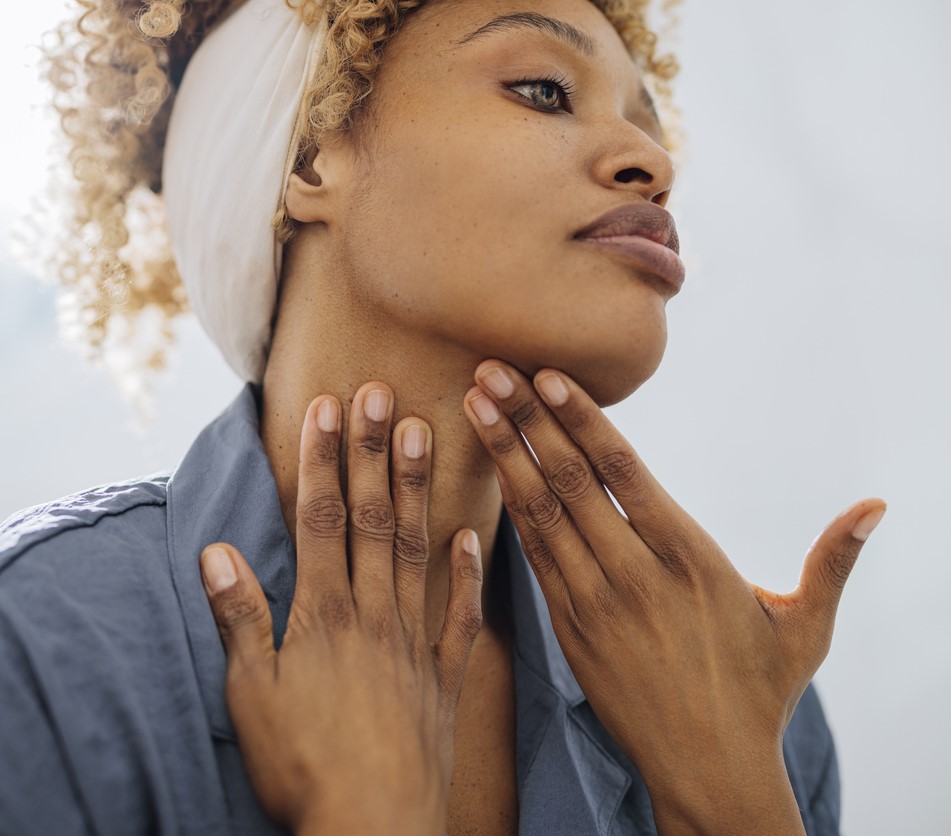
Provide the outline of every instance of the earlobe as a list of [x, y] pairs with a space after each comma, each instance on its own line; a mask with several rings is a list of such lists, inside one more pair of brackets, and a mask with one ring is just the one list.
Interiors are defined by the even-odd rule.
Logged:
[[291, 173], [284, 198], [288, 213], [293, 219], [303, 223], [312, 223], [318, 221], [325, 220], [325, 191], [321, 178], [309, 167], [303, 171], [307, 179], [298, 172]]

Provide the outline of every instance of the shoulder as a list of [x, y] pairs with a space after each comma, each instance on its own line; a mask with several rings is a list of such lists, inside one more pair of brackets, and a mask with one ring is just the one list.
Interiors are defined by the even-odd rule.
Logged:
[[0, 821], [15, 822], [17, 833], [101, 832], [103, 821], [127, 821], [130, 831], [145, 831], [163, 806], [162, 819], [170, 815], [172, 801], [192, 791], [211, 793], [209, 749], [201, 743], [208, 733], [185, 627], [169, 566], [166, 497], [168, 473], [94, 487], [16, 513], [0, 524], [0, 690], [4, 694], [0, 722], [0, 751], [11, 755], [0, 759]]
[[0, 628], [29, 650], [26, 657], [64, 680], [67, 671], [83, 672], [122, 659], [135, 659], [153, 635], [163, 635], [181, 620], [169, 567], [166, 502], [167, 473], [93, 487], [16, 513], [0, 524]]
[[152, 509], [163, 514], [166, 503], [169, 473], [156, 473], [147, 476], [93, 487], [15, 512], [0, 524], [0, 578], [28, 555], [63, 549], [72, 551], [89, 538], [76, 538], [77, 533], [101, 524], [105, 520], [117, 521], [112, 530], [124, 528], [134, 529], [141, 520], [142, 514], [128, 514], [139, 509]]

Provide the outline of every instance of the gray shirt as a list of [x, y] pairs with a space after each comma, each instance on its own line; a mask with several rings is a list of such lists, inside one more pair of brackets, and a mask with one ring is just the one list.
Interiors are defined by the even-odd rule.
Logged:
[[[229, 407], [200, 433], [176, 471], [93, 488], [14, 514], [0, 526], [0, 835], [12, 836], [88, 834], [274, 834], [282, 832], [264, 814], [251, 787], [224, 700], [226, 658], [200, 578], [198, 555], [210, 541], [231, 542], [246, 557], [263, 587], [273, 618], [275, 643], [284, 635], [295, 584], [295, 548], [282, 517], [275, 481], [259, 436], [260, 388], [248, 383]], [[594, 715], [556, 640], [543, 594], [521, 548], [515, 528], [503, 510], [495, 559], [507, 563], [513, 603], [520, 835], [656, 834], [648, 792], [634, 764], [622, 753]], [[784, 738], [784, 759], [808, 834], [838, 834], [839, 788], [835, 748], [814, 688], [810, 685], [802, 697]]]

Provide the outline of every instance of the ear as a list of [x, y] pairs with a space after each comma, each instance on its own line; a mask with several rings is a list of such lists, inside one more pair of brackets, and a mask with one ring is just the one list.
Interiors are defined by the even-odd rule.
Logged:
[[305, 166], [290, 175], [284, 197], [287, 212], [293, 219], [303, 223], [326, 222], [333, 216], [330, 203], [334, 190], [332, 186], [334, 179], [332, 173], [323, 169], [332, 167], [329, 150], [322, 149], [308, 155], [309, 161]]

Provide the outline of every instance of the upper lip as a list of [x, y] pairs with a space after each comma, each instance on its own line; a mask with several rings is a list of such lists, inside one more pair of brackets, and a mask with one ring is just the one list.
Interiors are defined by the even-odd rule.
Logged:
[[640, 236], [664, 245], [679, 255], [680, 250], [679, 239], [674, 220], [671, 214], [657, 204], [649, 203], [630, 203], [614, 207], [575, 234], [573, 238], [599, 238], [617, 236]]

